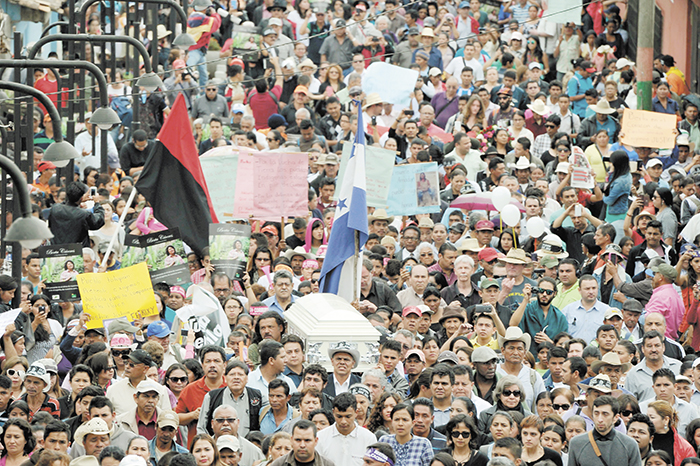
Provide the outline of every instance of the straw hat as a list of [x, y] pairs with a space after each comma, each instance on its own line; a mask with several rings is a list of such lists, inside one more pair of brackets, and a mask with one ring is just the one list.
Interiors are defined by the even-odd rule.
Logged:
[[498, 336], [498, 343], [500, 348], [503, 348], [506, 343], [510, 341], [520, 341], [524, 343], [526, 348], [526, 353], [529, 349], [531, 344], [531, 335], [523, 333], [523, 331], [518, 327], [511, 326], [507, 328], [505, 336]]
[[503, 260], [503, 262], [519, 265], [525, 265], [530, 263], [531, 261], [523, 249], [511, 248], [506, 256]]
[[377, 208], [379, 209], [375, 209], [374, 213], [368, 216], [368, 220], [371, 225], [374, 221], [381, 220], [387, 221], [390, 225], [394, 220], [394, 216], [388, 216], [385, 209]]
[[546, 116], [549, 112], [549, 110], [542, 100], [538, 99], [531, 104], [528, 104], [527, 107], [533, 112], [541, 116]]
[[365, 108], [367, 108], [374, 105], [381, 104], [383, 103], [383, 101], [381, 97], [380, 97], [378, 93], [371, 93], [367, 95], [365, 104]]
[[631, 368], [631, 363], [622, 363], [619, 358], [618, 354], [612, 351], [610, 351], [603, 356], [601, 360], [594, 361], [591, 366], [592, 366], [592, 370], [596, 373], [598, 373], [604, 365], [618, 366], [622, 367], [622, 372], [625, 373]]
[[616, 110], [610, 107], [609, 102], [605, 99], [600, 99], [597, 104], [589, 106], [595, 113], [606, 114], [611, 114], [616, 112]]

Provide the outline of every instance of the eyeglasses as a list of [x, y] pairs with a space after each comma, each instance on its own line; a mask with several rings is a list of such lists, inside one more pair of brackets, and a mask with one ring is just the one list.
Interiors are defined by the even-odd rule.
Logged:
[[450, 434], [452, 438], [464, 438], [466, 439], [471, 437], [471, 432], [469, 431], [452, 431], [451, 434]]
[[238, 419], [236, 418], [215, 418], [214, 421], [221, 424], [226, 423], [232, 424], [233, 423]]
[[636, 413], [635, 412], [631, 410], [624, 410], [619, 413], [623, 416], [627, 417], [631, 416]]
[[410, 236], [405, 236], [404, 239], [406, 241], [418, 241], [418, 237]]
[[549, 296], [553, 295], [555, 291], [554, 290], [550, 290], [539, 288], [535, 291], [540, 294], [545, 294], [548, 296]]
[[123, 358], [121, 359], [128, 357], [128, 356], [131, 352], [131, 350], [121, 350], [123, 351], [116, 350], [112, 350], [112, 354], [114, 357]]
[[23, 371], [17, 371], [13, 369], [9, 369], [8, 368], [7, 373], [9, 376], [16, 376], [16, 375], [22, 378], [25, 376], [25, 372]]
[[218, 90], [215, 88], [207, 88], [206, 91], [211, 92], [215, 92]]
[[432, 254], [430, 253], [421, 253], [420, 255], [421, 257], [425, 257], [432, 256]]
[[568, 410], [572, 407], [571, 406], [570, 404], [553, 404], [552, 407], [555, 411], [562, 410]]
[[176, 383], [185, 383], [189, 380], [187, 376], [183, 376], [185, 377], [169, 377], [169, 380]]
[[521, 395], [521, 391], [519, 390], [510, 391], [512, 390], [503, 390], [502, 395], [506, 397], [514, 396], [516, 397], [520, 397]]

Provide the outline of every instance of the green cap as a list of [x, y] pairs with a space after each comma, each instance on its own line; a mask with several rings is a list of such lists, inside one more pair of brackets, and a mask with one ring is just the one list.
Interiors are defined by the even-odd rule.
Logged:
[[677, 273], [676, 269], [672, 266], [666, 263], [662, 263], [650, 268], [653, 272], [662, 274], [662, 275], [670, 280], [675, 280], [677, 277]]
[[479, 289], [484, 290], [494, 286], [498, 287], [500, 290], [500, 285], [498, 281], [494, 279], [490, 278], [487, 278], [483, 275], [479, 283]]
[[558, 266], [559, 262], [558, 258], [554, 256], [549, 254], [545, 254], [539, 261], [540, 265], [543, 267], [550, 269]]

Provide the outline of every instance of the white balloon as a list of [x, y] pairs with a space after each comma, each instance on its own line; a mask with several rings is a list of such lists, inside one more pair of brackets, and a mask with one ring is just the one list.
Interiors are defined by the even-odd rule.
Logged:
[[492, 202], [495, 208], [500, 212], [501, 212], [503, 208], [511, 202], [511, 194], [509, 189], [502, 186], [500, 186], [495, 188], [492, 192]]
[[501, 211], [501, 218], [506, 225], [513, 227], [517, 225], [520, 221], [521, 215], [520, 211], [517, 206], [511, 204], [507, 204]]
[[542, 219], [538, 217], [531, 217], [527, 222], [526, 226], [528, 235], [533, 238], [538, 238], [544, 233], [545, 229], [545, 225]]

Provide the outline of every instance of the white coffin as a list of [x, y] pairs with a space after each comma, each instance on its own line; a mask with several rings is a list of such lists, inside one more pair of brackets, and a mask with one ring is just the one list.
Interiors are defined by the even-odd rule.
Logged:
[[321, 365], [331, 373], [332, 369], [329, 353], [330, 346], [345, 342], [352, 347], [356, 348], [360, 355], [359, 365], [352, 372], [363, 372], [377, 365], [379, 358], [379, 342], [380, 334], [369, 321], [345, 300], [333, 294], [322, 293], [308, 295], [297, 300], [289, 309], [284, 312], [284, 316], [288, 323], [288, 332], [299, 336], [304, 340], [306, 348], [306, 363], [311, 364], [316, 363]]

